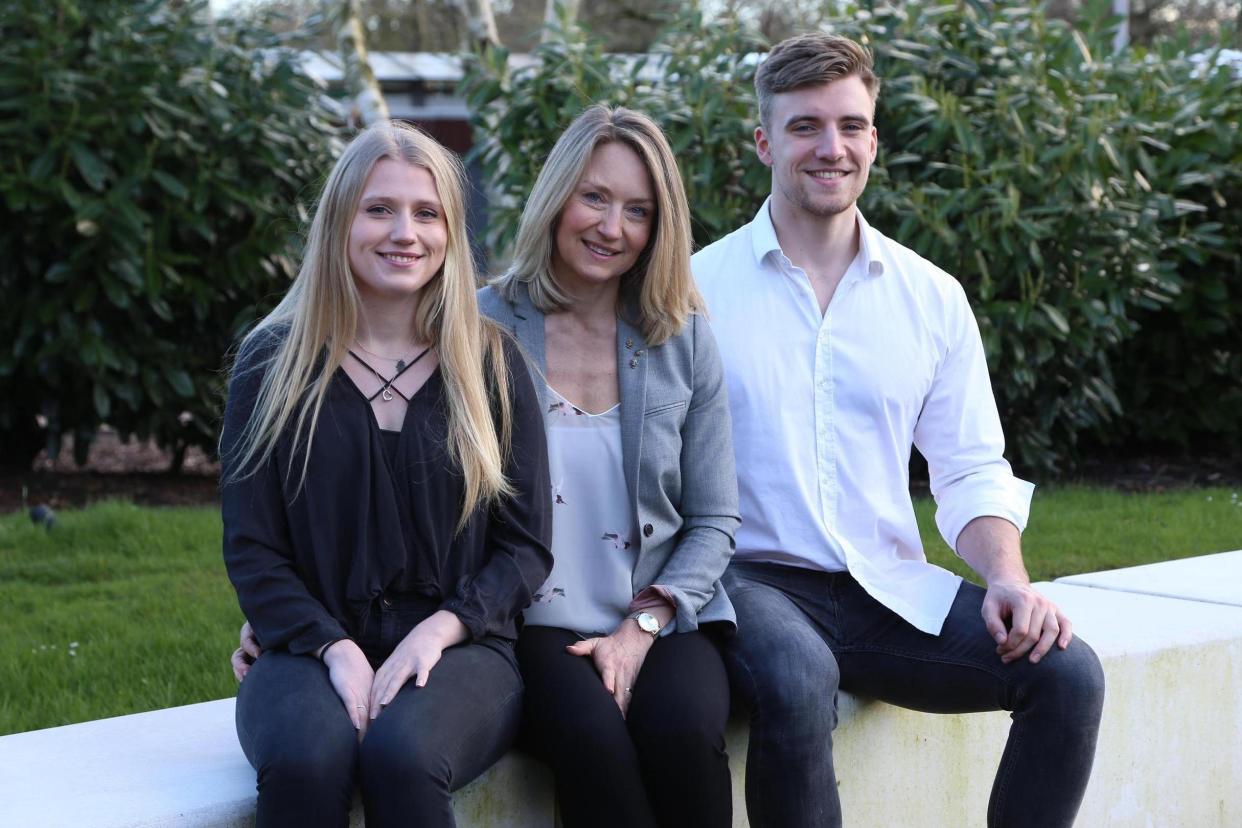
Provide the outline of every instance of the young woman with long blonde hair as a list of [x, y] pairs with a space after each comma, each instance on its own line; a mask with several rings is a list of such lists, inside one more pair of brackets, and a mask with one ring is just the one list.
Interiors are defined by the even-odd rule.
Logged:
[[265, 653], [246, 670], [237, 701], [238, 738], [258, 775], [258, 825], [346, 826], [355, 783], [361, 788], [368, 825], [453, 825], [450, 792], [481, 773], [507, 749], [516, 732], [522, 692], [513, 650], [517, 616], [549, 573], [550, 500], [545, 439], [536, 394], [512, 342], [478, 313], [472, 257], [466, 240], [463, 176], [456, 158], [424, 133], [397, 123], [370, 127], [350, 143], [328, 178], [308, 235], [304, 264], [287, 295], [244, 341], [233, 369], [221, 443], [224, 559], [244, 613]]

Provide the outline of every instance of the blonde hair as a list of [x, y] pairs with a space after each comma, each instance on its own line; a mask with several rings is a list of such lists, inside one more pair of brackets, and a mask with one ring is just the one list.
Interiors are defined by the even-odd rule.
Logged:
[[810, 32], [787, 38], [776, 45], [757, 69], [754, 81], [759, 105], [761, 124], [767, 129], [771, 128], [770, 118], [775, 95], [808, 87], [821, 85], [852, 76], [859, 77], [874, 104], [878, 97], [881, 83], [875, 72], [872, 55], [864, 46], [846, 37], [818, 32]]
[[673, 153], [663, 132], [648, 116], [625, 108], [595, 104], [580, 114], [557, 140], [534, 185], [521, 216], [511, 268], [494, 282], [502, 296], [512, 301], [518, 284], [527, 284], [533, 304], [545, 313], [567, 309], [572, 302], [557, 284], [551, 266], [556, 231], [562, 211], [589, 164], [595, 148], [615, 141], [632, 148], [643, 162], [651, 178], [656, 202], [651, 238], [632, 269], [621, 277], [622, 309], [637, 311], [636, 322], [651, 345], [657, 345], [680, 332], [704, 303], [695, 286], [690, 267], [691, 236], [689, 211], [684, 188]]
[[[271, 354], [254, 368], [264, 372], [254, 409], [230, 459], [237, 476], [244, 477], [269, 460], [281, 435], [292, 426], [294, 447], [305, 441], [299, 488], [305, 480], [312, 442], [327, 390], [356, 333], [360, 304], [348, 257], [348, 239], [367, 178], [380, 159], [398, 160], [427, 169], [436, 184], [448, 232], [445, 260], [438, 274], [423, 288], [412, 320], [415, 336], [436, 346], [447, 401], [448, 449], [464, 478], [464, 498], [457, 526], [459, 531], [475, 508], [511, 492], [502, 470], [509, 448], [511, 424], [507, 368], [498, 327], [480, 317], [475, 293], [477, 278], [465, 228], [465, 172], [456, 156], [420, 130], [400, 122], [375, 124], [352, 139], [327, 178], [311, 224], [300, 271], [284, 298], [247, 338], [241, 350], [255, 349], [262, 336], [276, 343]], [[294, 451], [285, 478], [292, 475]]]

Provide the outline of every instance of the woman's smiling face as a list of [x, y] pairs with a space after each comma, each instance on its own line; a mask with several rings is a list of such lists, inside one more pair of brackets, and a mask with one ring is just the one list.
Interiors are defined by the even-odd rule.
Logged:
[[650, 174], [637, 152], [626, 144], [614, 141], [596, 147], [584, 172], [561, 211], [556, 231], [552, 260], [553, 272], [561, 286], [572, 293], [576, 285], [597, 284], [618, 278], [630, 270], [647, 245], [654, 228], [656, 205]]
[[348, 244], [349, 265], [360, 295], [377, 297], [406, 297], [417, 294], [440, 270], [444, 262], [448, 238], [447, 225], [434, 178], [426, 168], [398, 160], [384, 158], [376, 163], [367, 179], [351, 227]]

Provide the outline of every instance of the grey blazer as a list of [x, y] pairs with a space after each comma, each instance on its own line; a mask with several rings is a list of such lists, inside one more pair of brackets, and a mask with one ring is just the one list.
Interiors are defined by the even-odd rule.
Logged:
[[[617, 326], [617, 369], [621, 406], [623, 467], [629, 496], [639, 529], [639, 550], [632, 583], [635, 594], [653, 584], [669, 589], [676, 603], [676, 628], [680, 633], [695, 630], [701, 623], [725, 622], [735, 629], [735, 613], [719, 580], [734, 551], [734, 534], [740, 522], [729, 409], [717, 345], [705, 317], [696, 314], [683, 331], [657, 347], [649, 347], [641, 331], [619, 316]], [[524, 285], [520, 285], [514, 302], [504, 299], [494, 287], [483, 287], [478, 294], [480, 311], [511, 331], [525, 352], [545, 411], [547, 402], [544, 313], [535, 308]]]

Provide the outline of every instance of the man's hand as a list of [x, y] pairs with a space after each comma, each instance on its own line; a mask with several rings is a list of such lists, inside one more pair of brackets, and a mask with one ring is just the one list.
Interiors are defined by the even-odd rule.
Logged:
[[242, 626], [239, 633], [240, 646], [232, 653], [230, 660], [234, 675], [237, 681], [241, 682], [249, 671], [252, 664], [261, 656], [263, 651], [250, 624], [247, 620]]
[[376, 672], [370, 695], [370, 719], [376, 718], [385, 706], [389, 704], [409, 679], [413, 678], [416, 687], [426, 686], [431, 671], [441, 658], [444, 650], [466, 639], [470, 632], [454, 613], [441, 609], [422, 621], [409, 632]]
[[1015, 661], [1028, 653], [1031, 663], [1038, 663], [1055, 642], [1060, 649], [1066, 649], [1072, 638], [1072, 624], [1051, 600], [1039, 593], [1027, 582], [998, 582], [989, 584], [982, 606], [982, 616], [987, 629], [997, 643], [997, 652], [1004, 664]]
[[365, 655], [352, 639], [342, 639], [330, 645], [323, 654], [323, 662], [328, 668], [331, 683], [346, 709], [351, 722], [357, 731], [360, 741], [365, 735], [368, 719], [369, 699], [375, 674]]
[[1038, 663], [1054, 644], [1064, 650], [1072, 639], [1072, 624], [1051, 600], [1034, 590], [1022, 561], [1019, 532], [1013, 524], [1001, 518], [985, 516], [973, 519], [959, 534], [957, 547], [960, 555], [988, 584], [981, 612], [986, 628], [997, 644], [997, 653], [1006, 664], [1028, 655], [1032, 663]]
[[633, 689], [646, 656], [654, 642], [653, 637], [639, 628], [636, 621], [627, 617], [610, 636], [586, 639], [567, 646], [567, 651], [573, 655], [591, 657], [594, 665], [602, 680], [605, 688], [614, 698], [624, 717], [627, 713]]

